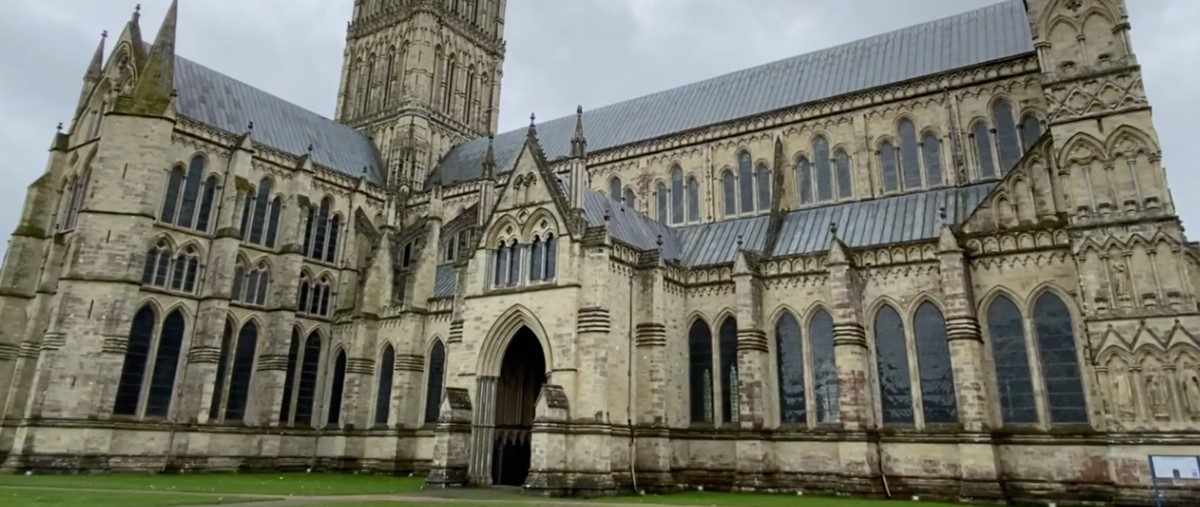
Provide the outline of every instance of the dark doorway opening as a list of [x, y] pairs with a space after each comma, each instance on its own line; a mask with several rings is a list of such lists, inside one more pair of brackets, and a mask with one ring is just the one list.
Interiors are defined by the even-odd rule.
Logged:
[[545, 381], [546, 367], [542, 348], [533, 332], [523, 326], [513, 338], [505, 353], [498, 382], [495, 426], [495, 436], [493, 444], [492, 476], [496, 485], [523, 486], [530, 469], [531, 445], [531, 433], [535, 412], [536, 400]]

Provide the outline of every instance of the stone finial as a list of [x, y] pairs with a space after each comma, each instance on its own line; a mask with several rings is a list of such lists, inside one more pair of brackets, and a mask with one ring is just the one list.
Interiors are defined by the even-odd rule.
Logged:
[[311, 153], [310, 154], [314, 151], [314, 145], [311, 143], [309, 143], [307, 147], [307, 153]]
[[831, 236], [834, 240], [838, 240], [838, 223], [831, 221], [829, 227], [829, 231]]
[[140, 3], [135, 5], [134, 11], [131, 17], [133, 23], [137, 23], [140, 21], [141, 9], [142, 7]]
[[656, 242], [657, 246], [661, 249], [664, 244], [663, 238], [663, 234], [659, 234], [658, 233]]
[[61, 133], [63, 129], [63, 125], [64, 126], [62, 122], [58, 122], [57, 125], [56, 130]]
[[574, 158], [583, 158], [586, 154], [586, 148], [587, 142], [583, 132], [583, 109], [581, 105], [577, 107], [575, 133], [571, 142], [572, 150], [570, 155]]
[[742, 234], [738, 234], [736, 240], [737, 248], [740, 252], [744, 244], [743, 236]]
[[254, 128], [254, 122], [252, 121], [251, 120], [248, 124], [248, 132], [253, 132]]
[[946, 221], [948, 215], [947, 213], [947, 209], [945, 205], [941, 205], [939, 208], [939, 216], [944, 224], [945, 220]]
[[536, 123], [536, 117], [535, 113], [531, 113], [530, 118], [530, 124], [527, 133], [527, 137], [533, 138], [537, 136]]
[[489, 134], [487, 151], [482, 166], [482, 171], [484, 179], [491, 179], [494, 175], [496, 164], [494, 153], [494, 136]]
[[611, 216], [610, 212], [611, 211], [606, 209], [604, 215], [603, 214], [603, 219], [606, 223], [610, 221], [611, 220]]

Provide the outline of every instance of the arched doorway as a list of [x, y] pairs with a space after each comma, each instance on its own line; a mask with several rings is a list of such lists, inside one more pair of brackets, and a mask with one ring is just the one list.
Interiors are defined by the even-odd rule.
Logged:
[[531, 452], [531, 434], [537, 398], [546, 379], [546, 363], [542, 348], [535, 334], [528, 327], [521, 327], [511, 340], [503, 358], [496, 394], [495, 432], [493, 442], [492, 477], [495, 484], [518, 486], [523, 485], [529, 472]]

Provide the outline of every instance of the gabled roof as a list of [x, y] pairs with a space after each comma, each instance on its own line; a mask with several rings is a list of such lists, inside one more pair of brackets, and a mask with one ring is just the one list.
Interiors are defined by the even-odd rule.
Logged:
[[[584, 116], [589, 150], [598, 151], [803, 104], [978, 65], [1033, 54], [1032, 38], [1023, 0], [1008, 0], [991, 6], [850, 43], [774, 62], [585, 112]], [[488, 140], [480, 138], [456, 146], [430, 175], [425, 186], [475, 179], [479, 175]], [[549, 161], [569, 155], [575, 120], [574, 114], [536, 125]], [[501, 133], [494, 139], [498, 173], [510, 170], [520, 149], [525, 129]]]
[[368, 181], [377, 185], [381, 184], [379, 155], [372, 140], [365, 134], [228, 76], [181, 57], [175, 57], [176, 112], [180, 115], [232, 134], [244, 134], [252, 121], [254, 125], [252, 137], [258, 143], [295, 156], [305, 156], [308, 152], [308, 146], [313, 145], [312, 159], [315, 164], [326, 166], [353, 178], [365, 176]]

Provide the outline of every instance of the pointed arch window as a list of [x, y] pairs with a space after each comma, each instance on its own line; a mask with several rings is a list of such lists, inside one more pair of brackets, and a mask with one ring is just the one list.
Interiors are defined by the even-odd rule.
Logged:
[[324, 262], [332, 263], [336, 262], [336, 255], [338, 247], [338, 242], [342, 225], [340, 216], [336, 215], [329, 221], [328, 228], [328, 243], [323, 258]]
[[225, 393], [226, 380], [228, 375], [229, 359], [233, 343], [233, 338], [235, 326], [231, 320], [227, 318], [224, 327], [217, 366], [217, 370], [214, 382], [214, 387], [209, 408], [209, 422], [217, 422], [220, 416], [221, 402]]
[[925, 171], [925, 180], [927, 185], [931, 187], [944, 184], [943, 177], [940, 140], [932, 133], [926, 133], [921, 143], [922, 153]]
[[755, 209], [754, 200], [755, 196], [753, 167], [751, 155], [747, 152], [740, 152], [738, 159], [738, 174], [740, 209], [740, 213], [752, 213]]
[[623, 192], [622, 201], [625, 207], [632, 210], [636, 210], [636, 195], [631, 187], [626, 187]]
[[214, 201], [218, 183], [218, 178], [215, 176], [208, 178], [204, 186], [203, 193], [198, 213], [196, 229], [201, 232], [208, 232], [212, 217]]
[[230, 369], [229, 391], [226, 400], [224, 421], [241, 421], [245, 418], [248, 397], [253, 373], [259, 330], [256, 323], [250, 322], [243, 326], [237, 337], [232, 365]]
[[989, 130], [987, 124], [981, 121], [974, 126], [972, 132], [973, 144], [979, 171], [980, 177], [985, 179], [997, 177]]
[[722, 397], [721, 403], [722, 411], [722, 423], [729, 423], [738, 422], [739, 404], [737, 358], [737, 320], [733, 317], [727, 317], [719, 329], [719, 356], [721, 377], [720, 381]]
[[389, 422], [391, 402], [391, 393], [395, 363], [395, 353], [393, 347], [388, 343], [382, 352], [378, 374], [378, 382], [376, 395], [375, 414], [374, 420], [377, 425], [385, 425]]
[[296, 411], [294, 419], [296, 424], [308, 424], [312, 422], [320, 362], [322, 350], [322, 341], [320, 335], [315, 331], [308, 336], [304, 346], [300, 374], [297, 384], [296, 395]]
[[815, 168], [815, 175], [816, 197], [818, 202], [826, 202], [833, 199], [833, 187], [830, 150], [829, 143], [825, 137], [819, 136], [813, 142], [813, 152]]
[[957, 421], [957, 411], [953, 375], [945, 322], [942, 312], [930, 302], [925, 302], [916, 311], [913, 324], [918, 358], [923, 416], [925, 424], [936, 424], [953, 423]]
[[529, 277], [531, 282], [541, 281], [543, 273], [544, 252], [541, 238], [535, 235], [530, 246], [530, 260]]
[[429, 424], [436, 423], [439, 416], [440, 404], [442, 399], [446, 357], [445, 348], [441, 341], [437, 339], [430, 351], [428, 362], [426, 385], [424, 423]]
[[473, 65], [469, 67], [467, 75], [464, 113], [463, 118], [464, 121], [470, 123], [473, 111], [473, 105], [475, 90], [476, 72]]
[[1023, 118], [1020, 124], [1021, 137], [1022, 141], [1023, 151], [1028, 152], [1041, 137], [1041, 124], [1038, 118], [1033, 113], [1027, 113]]
[[316, 208], [311, 205], [307, 205], [306, 208], [305, 233], [303, 243], [303, 252], [307, 255], [311, 255], [314, 232], [315, 227], [316, 229], [317, 212]]
[[620, 200], [622, 197], [622, 191], [623, 187], [622, 182], [620, 178], [614, 176], [609, 182], [608, 194], [610, 199], [614, 201]]
[[840, 149], [834, 155], [838, 193], [838, 198], [845, 199], [852, 197], [853, 192], [852, 169], [850, 156], [844, 151]]
[[247, 269], [240, 259], [235, 266], [232, 296], [233, 300], [245, 304], [261, 306], [265, 305], [270, 283], [269, 269], [264, 261], [252, 269]]
[[885, 193], [889, 193], [899, 191], [900, 187], [900, 176], [897, 164], [897, 151], [890, 141], [885, 141], [880, 144], [878, 155], [880, 162], [883, 189]]
[[310, 292], [312, 289], [312, 284], [307, 273], [302, 273], [299, 284], [297, 296], [297, 311], [301, 313], [308, 313], [309, 311]]
[[321, 201], [315, 216], [315, 224], [313, 232], [312, 248], [309, 254], [310, 258], [320, 261], [326, 259], [327, 245], [327, 240], [329, 236], [330, 223], [332, 203], [332, 199], [327, 197]]
[[685, 213], [685, 205], [684, 178], [682, 169], [676, 165], [671, 171], [670, 175], [671, 193], [671, 213], [669, 223], [677, 225], [684, 223], [686, 218]]
[[834, 329], [832, 317], [824, 310], [819, 310], [809, 319], [808, 332], [809, 342], [812, 355], [814, 406], [818, 423], [836, 423], [840, 421], [838, 379], [833, 339]]
[[732, 171], [727, 170], [721, 175], [724, 214], [727, 218], [737, 215], [737, 210], [736, 199], [737, 199], [735, 178]]
[[687, 212], [686, 221], [693, 222], [700, 220], [699, 201], [699, 186], [697, 181], [694, 177], [689, 177], [686, 184]]
[[156, 330], [156, 314], [151, 307], [145, 306], [136, 313], [132, 322], [114, 406], [114, 415], [141, 415], [148, 417], [164, 417], [168, 415], [173, 396], [183, 338], [186, 328], [183, 314], [179, 309], [169, 314], [157, 329], [158, 341], [152, 340]]
[[771, 207], [772, 203], [771, 172], [769, 168], [764, 164], [760, 164], [756, 171], [757, 200], [759, 211], [769, 211]]
[[899, 314], [890, 306], [884, 306], [878, 311], [875, 321], [875, 347], [884, 425], [913, 425], [913, 404], [907, 351], [903, 323]]
[[290, 423], [292, 416], [292, 409], [294, 405], [294, 400], [296, 376], [300, 351], [301, 334], [298, 329], [293, 329], [289, 343], [283, 390], [279, 418], [279, 422], [286, 424]]
[[813, 200], [812, 175], [812, 167], [810, 162], [807, 157], [801, 156], [797, 162], [795, 171], [796, 175], [796, 191], [801, 205], [811, 204]]
[[666, 186], [660, 182], [655, 186], [656, 212], [656, 218], [663, 223], [670, 223], [669, 204], [669, 198]]
[[508, 278], [507, 283], [508, 286], [515, 286], [519, 284], [520, 280], [520, 269], [521, 247], [514, 238], [509, 245], [509, 261], [507, 271]]
[[1025, 334], [1020, 310], [1009, 298], [1001, 296], [997, 298], [989, 305], [987, 313], [988, 333], [992, 346], [992, 353], [1001, 414], [1004, 425], [1032, 424], [1038, 421]]
[[917, 139], [916, 127], [912, 121], [906, 118], [900, 121], [898, 125], [898, 135], [900, 143], [900, 161], [902, 177], [902, 186], [904, 190], [918, 189], [922, 187], [922, 179], [919, 150]]
[[177, 310], [167, 316], [163, 323], [157, 346], [146, 403], [146, 417], [167, 417], [170, 408], [185, 328], [184, 318], [181, 311]]
[[785, 312], [778, 320], [775, 327], [776, 337], [776, 361], [779, 396], [780, 420], [782, 424], [806, 424], [806, 399], [804, 373], [805, 357], [801, 334], [800, 324], [790, 312]]
[[144, 263], [142, 277], [142, 284], [153, 287], [191, 294], [195, 292], [200, 269], [199, 256], [194, 246], [188, 247], [177, 255], [174, 254], [169, 244], [164, 240], [159, 242], [148, 251]]
[[[192, 158], [186, 170], [181, 166], [174, 168], [170, 173], [160, 221], [185, 228], [206, 231], [209, 218], [204, 212], [211, 212], [211, 196], [215, 189], [215, 180], [210, 180], [212, 184], [211, 189], [207, 183], [202, 183], [205, 167], [205, 159], [199, 155]], [[204, 210], [206, 202], [209, 209]]]
[[493, 272], [494, 276], [493, 285], [497, 287], [504, 287], [507, 283], [508, 277], [507, 273], [509, 265], [510, 247], [503, 241], [501, 240], [494, 255], [494, 261]]
[[60, 230], [68, 230], [73, 229], [77, 220], [79, 212], [86, 199], [90, 182], [91, 168], [85, 168], [78, 178], [64, 187], [64, 194], [61, 207], [65, 207], [62, 218], [60, 221]]
[[347, 360], [345, 350], [338, 350], [333, 366], [333, 374], [330, 383], [330, 392], [328, 400], [328, 410], [326, 424], [336, 426], [340, 425], [343, 399]]
[[282, 208], [282, 197], [277, 197], [272, 201], [267, 219], [268, 226], [266, 232], [264, 245], [268, 248], [275, 248], [276, 244], [278, 231]]
[[553, 280], [556, 276], [557, 254], [557, 239], [553, 233], [548, 233], [545, 242], [545, 254], [546, 258], [543, 264], [545, 271], [542, 280]]
[[1017, 165], [1021, 157], [1021, 151], [1012, 105], [1004, 99], [995, 101], [992, 108], [993, 118], [996, 130], [997, 151], [1000, 159], [1000, 166], [1005, 174]]
[[688, 332], [690, 421], [694, 424], [707, 424], [713, 422], [713, 400], [712, 337], [708, 326], [702, 320], [695, 320]]
[[152, 339], [154, 332], [156, 316], [152, 308], [146, 306], [139, 310], [133, 318], [114, 405], [114, 415], [137, 415], [140, 396]]
[[185, 175], [185, 171], [183, 167], [175, 167], [169, 172], [166, 191], [160, 221], [169, 224], [174, 224], [178, 218], [179, 200], [182, 194]]
[[1088, 422], [1087, 409], [1082, 383], [1075, 341], [1072, 318], [1066, 305], [1061, 298], [1047, 291], [1037, 299], [1033, 308], [1033, 321], [1037, 336], [1042, 369], [1046, 389], [1050, 420], [1052, 424], [1082, 424]]

